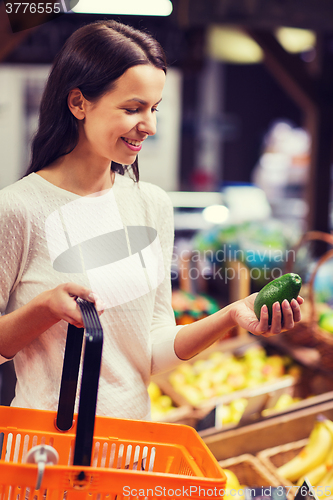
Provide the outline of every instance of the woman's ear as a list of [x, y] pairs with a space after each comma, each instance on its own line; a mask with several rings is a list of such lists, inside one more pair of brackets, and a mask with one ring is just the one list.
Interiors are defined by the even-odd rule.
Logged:
[[68, 106], [73, 115], [79, 120], [83, 120], [85, 117], [85, 100], [79, 88], [75, 88], [70, 91], [67, 100]]

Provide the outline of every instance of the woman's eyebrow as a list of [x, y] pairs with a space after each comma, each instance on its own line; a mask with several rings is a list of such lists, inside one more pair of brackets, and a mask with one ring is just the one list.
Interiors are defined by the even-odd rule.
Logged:
[[[132, 98], [125, 101], [125, 103], [126, 103], [134, 101], [139, 103], [143, 105], [147, 105], [148, 103], [145, 101], [139, 98]], [[156, 101], [155, 105], [159, 104], [162, 100], [162, 98], [157, 102]]]

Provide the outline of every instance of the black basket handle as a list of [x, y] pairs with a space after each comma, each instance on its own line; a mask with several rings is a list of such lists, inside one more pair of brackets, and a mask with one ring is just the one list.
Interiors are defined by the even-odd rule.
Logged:
[[57, 429], [64, 432], [69, 430], [73, 424], [73, 419], [79, 371], [83, 339], [84, 328], [78, 328], [71, 324], [68, 324], [67, 336], [64, 359], [61, 383], [56, 423]]
[[56, 424], [59, 430], [66, 431], [72, 426], [78, 376], [82, 347], [82, 341], [84, 336], [84, 354], [76, 435], [73, 465], [91, 466], [91, 459], [98, 389], [103, 342], [103, 330], [94, 304], [79, 298], [77, 302], [81, 311], [85, 328], [85, 333], [83, 337], [83, 328], [78, 328], [69, 324], [68, 329], [65, 354]]

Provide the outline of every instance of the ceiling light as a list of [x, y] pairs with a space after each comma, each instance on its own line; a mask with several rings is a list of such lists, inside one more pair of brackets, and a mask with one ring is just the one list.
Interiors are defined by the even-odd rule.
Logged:
[[208, 30], [207, 46], [210, 57], [216, 60], [232, 63], [246, 64], [257, 63], [261, 62], [263, 59], [263, 52], [259, 45], [249, 36], [243, 32], [240, 28], [217, 25], [212, 25]]
[[220, 224], [225, 223], [229, 216], [229, 210], [226, 206], [222, 205], [212, 205], [205, 208], [202, 213], [203, 216], [206, 221], [209, 222], [216, 224]]
[[309, 30], [295, 28], [281, 27], [276, 31], [275, 35], [278, 40], [283, 47], [289, 52], [294, 53], [299, 53], [309, 51], [315, 47], [316, 41], [316, 36], [314, 32]]
[[163, 16], [167, 16], [171, 14], [173, 7], [171, 0], [92, 0], [79, 0], [78, 4], [71, 10], [76, 13], [101, 14], [132, 15]]

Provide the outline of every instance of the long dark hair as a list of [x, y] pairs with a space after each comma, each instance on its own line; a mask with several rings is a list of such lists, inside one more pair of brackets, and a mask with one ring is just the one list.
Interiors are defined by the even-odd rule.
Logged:
[[[77, 145], [79, 136], [77, 120], [68, 108], [67, 99], [70, 91], [75, 88], [79, 88], [84, 96], [88, 101], [95, 102], [112, 89], [116, 80], [130, 67], [143, 64], [152, 64], [165, 72], [167, 67], [165, 55], [161, 46], [151, 35], [115, 21], [111, 20], [94, 22], [80, 28], [72, 34], [56, 57], [45, 88], [41, 102], [38, 129], [32, 143], [32, 158], [25, 176], [48, 166], [58, 158], [71, 152]], [[111, 169], [123, 174], [128, 167], [117, 163], [111, 162]], [[131, 166], [137, 182], [139, 178], [138, 159]]]

